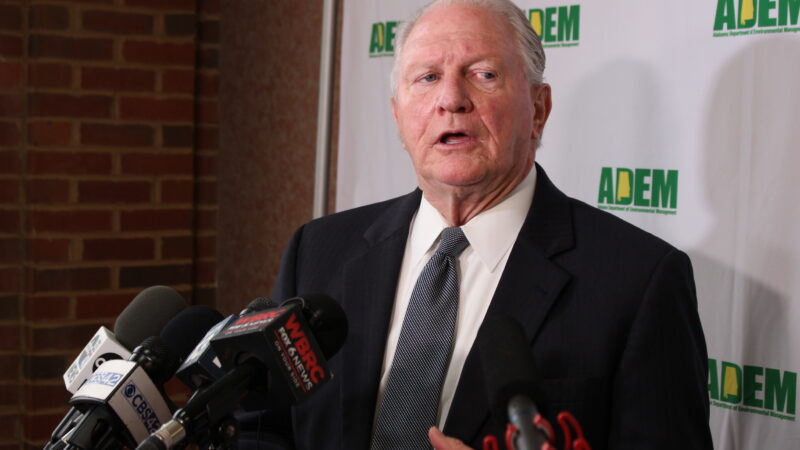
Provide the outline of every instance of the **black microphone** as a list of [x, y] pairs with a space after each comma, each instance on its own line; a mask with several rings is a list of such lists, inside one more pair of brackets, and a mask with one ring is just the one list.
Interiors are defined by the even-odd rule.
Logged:
[[62, 376], [68, 391], [74, 394], [92, 373], [106, 361], [116, 359], [127, 359], [132, 355], [131, 351], [149, 336], [158, 335], [166, 323], [186, 307], [184, 299], [174, 290], [165, 286], [153, 286], [141, 291], [122, 312], [117, 319], [112, 333], [102, 325]]
[[549, 445], [549, 438], [543, 431], [534, 425], [534, 420], [540, 412], [536, 405], [543, 405], [545, 396], [539, 385], [539, 375], [530, 350], [529, 343], [520, 324], [511, 318], [503, 316], [486, 316], [476, 339], [483, 369], [492, 413], [503, 428], [509, 423], [519, 431], [512, 440], [515, 450], [539, 450]]
[[269, 298], [267, 297], [258, 297], [252, 301], [243, 309], [239, 312], [239, 316], [250, 314], [250, 313], [267, 309], [272, 308], [278, 307], [278, 304]]
[[226, 374], [207, 388], [198, 392], [166, 423], [139, 446], [137, 450], [168, 449], [185, 441], [205, 445], [209, 440], [218, 445], [228, 445], [235, 439], [237, 432], [231, 413], [245, 394], [260, 399], [259, 407], [281, 407], [300, 402], [312, 395], [332, 377], [327, 361], [342, 346], [347, 334], [347, 324], [345, 315], [338, 303], [326, 295], [316, 294], [287, 300], [277, 308], [264, 310], [241, 316], [211, 340], [211, 346], [219, 357]]
[[[259, 362], [259, 370], [266, 369], [266, 382], [259, 382], [252, 394], [263, 394], [255, 409], [263, 409], [264, 404], [281, 407], [299, 403], [312, 394], [331, 377], [326, 361], [341, 348], [347, 335], [347, 319], [340, 305], [326, 294], [308, 294], [301, 297], [294, 297], [283, 302], [279, 308], [255, 312], [241, 317], [210, 342], [219, 356], [224, 368], [229, 371], [236, 369], [253, 359]], [[244, 410], [251, 410], [243, 403]]]
[[221, 314], [210, 308], [202, 306], [194, 306], [185, 309], [169, 322], [159, 336], [151, 336], [136, 348], [130, 359], [108, 361], [99, 367], [71, 399], [72, 408], [53, 433], [50, 443], [44, 448], [117, 449], [125, 447], [132, 448], [160, 427], [162, 423], [170, 419], [174, 407], [163, 390], [163, 385], [174, 373], [180, 362], [213, 324], [221, 318]]
[[179, 357], [181, 363], [188, 359], [193, 350], [204, 337], [203, 333], [207, 333], [222, 320], [224, 320], [222, 314], [210, 307], [202, 305], [195, 305], [187, 308], [166, 325], [160, 334]]
[[230, 315], [212, 326], [200, 342], [194, 348], [176, 372], [176, 376], [186, 385], [194, 391], [202, 389], [223, 376], [225, 372], [217, 355], [210, 345], [211, 339], [218, 335], [221, 331], [241, 316], [254, 312], [279, 306], [267, 297], [259, 297], [254, 300], [237, 315]]

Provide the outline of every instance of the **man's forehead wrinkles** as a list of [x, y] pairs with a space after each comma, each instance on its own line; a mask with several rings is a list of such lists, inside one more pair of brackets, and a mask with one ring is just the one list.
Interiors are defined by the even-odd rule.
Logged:
[[492, 47], [496, 46], [498, 42], [496, 35], [487, 33], [463, 30], [454, 30], [450, 32], [435, 31], [432, 33], [412, 33], [411, 37], [407, 40], [405, 45], [407, 49], [412, 49], [416, 47], [426, 47], [446, 42], [450, 45], [464, 45], [469, 46]]
[[441, 42], [409, 48], [403, 56], [406, 70], [422, 67], [427, 67], [457, 64], [462, 67], [466, 67], [480, 63], [486, 63], [494, 65], [499, 65], [503, 58], [501, 52], [490, 47], [457, 43]]

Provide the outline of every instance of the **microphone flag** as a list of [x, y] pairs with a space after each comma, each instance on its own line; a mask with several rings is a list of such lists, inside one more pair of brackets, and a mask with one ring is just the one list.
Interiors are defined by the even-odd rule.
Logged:
[[[296, 404], [314, 394], [318, 389], [332, 377], [328, 364], [303, 313], [300, 305], [290, 304], [274, 309], [254, 312], [240, 317], [210, 341], [226, 372], [232, 370], [249, 358], [255, 358], [266, 367], [267, 382], [261, 384], [267, 387], [271, 406]], [[247, 410], [249, 401], [242, 405]], [[287, 388], [275, 389], [279, 386]]]

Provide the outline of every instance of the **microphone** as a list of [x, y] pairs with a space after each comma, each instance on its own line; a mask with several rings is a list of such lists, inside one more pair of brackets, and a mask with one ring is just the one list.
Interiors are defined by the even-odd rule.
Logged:
[[161, 422], [170, 419], [170, 409], [153, 380], [164, 382], [165, 372], [177, 366], [177, 358], [167, 344], [157, 336], [152, 336], [136, 348], [129, 360], [112, 360], [105, 363], [96, 370], [70, 400], [73, 407], [54, 431], [46, 449], [67, 448], [92, 449], [117, 449], [134, 445], [146, 436], [149, 429], [158, 428]]
[[503, 427], [509, 423], [519, 431], [515, 436], [507, 436], [509, 448], [520, 450], [539, 450], [551, 448], [547, 434], [533, 423], [540, 414], [537, 405], [543, 405], [545, 396], [539, 385], [539, 374], [532, 357], [528, 341], [520, 324], [511, 318], [503, 316], [487, 316], [480, 329], [476, 340], [487, 386], [490, 406], [495, 417]]
[[243, 309], [239, 312], [238, 316], [246, 315], [256, 311], [260, 311], [266, 309], [278, 307], [278, 304], [274, 302], [274, 301], [267, 297], [258, 297], [252, 301]]
[[73, 407], [52, 434], [51, 441], [45, 448], [56, 449], [65, 447], [85, 449], [104, 449], [133, 448], [169, 419], [174, 407], [163, 391], [163, 385], [174, 373], [180, 362], [209, 328], [222, 317], [216, 310], [203, 306], [195, 306], [185, 309], [171, 320], [164, 328], [160, 336], [153, 336], [145, 339], [128, 360], [112, 360], [101, 365], [75, 394], [70, 401]]
[[172, 419], [138, 446], [137, 450], [168, 449], [187, 440], [204, 445], [210, 440], [216, 444], [229, 445], [236, 437], [237, 431], [231, 413], [245, 394], [259, 399], [258, 407], [262, 408], [266, 405], [280, 407], [300, 402], [312, 395], [333, 376], [326, 361], [342, 346], [347, 334], [347, 324], [345, 315], [338, 303], [326, 295], [316, 294], [284, 301], [279, 308], [263, 310], [240, 316], [211, 340], [211, 346], [219, 357], [226, 372], [224, 376], [203, 390], [197, 392], [184, 407], [175, 412]]
[[[256, 393], [268, 393], [257, 408], [261, 410], [266, 402], [277, 407], [299, 403], [312, 394], [329, 379], [331, 374], [327, 366], [327, 359], [334, 355], [341, 347], [347, 335], [347, 321], [344, 312], [336, 301], [324, 294], [311, 294], [285, 300], [279, 308], [257, 312], [242, 316], [210, 342], [219, 356], [224, 368], [229, 372], [249, 363], [260, 370], [266, 369], [266, 383], [257, 384]], [[259, 363], [253, 365], [250, 360]]]
[[102, 325], [62, 376], [68, 391], [74, 394], [92, 373], [106, 361], [118, 359], [128, 359], [131, 355], [131, 350], [138, 346], [147, 337], [158, 334], [167, 322], [185, 308], [184, 299], [174, 290], [165, 286], [153, 286], [141, 291], [122, 312], [116, 320], [113, 333]]
[[193, 390], [198, 390], [208, 385], [223, 376], [225, 372], [222, 368], [222, 364], [214, 351], [210, 346], [210, 341], [221, 331], [241, 316], [265, 309], [277, 307], [276, 303], [265, 297], [259, 297], [254, 300], [237, 315], [230, 315], [212, 326], [206, 334], [188, 356], [175, 374], [182, 382]]
[[202, 342], [208, 332], [220, 322], [224, 320], [222, 314], [210, 307], [202, 305], [195, 305], [187, 308], [166, 325], [162, 331], [161, 335], [179, 357], [181, 363], [185, 362], [199, 343], [198, 341]]

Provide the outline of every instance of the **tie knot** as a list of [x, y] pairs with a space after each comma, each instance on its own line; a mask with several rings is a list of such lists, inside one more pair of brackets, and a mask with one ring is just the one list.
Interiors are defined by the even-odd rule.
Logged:
[[460, 227], [448, 227], [443, 230], [440, 236], [441, 238], [439, 246], [436, 252], [447, 256], [456, 257], [470, 244]]

